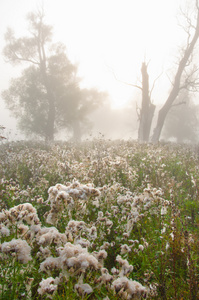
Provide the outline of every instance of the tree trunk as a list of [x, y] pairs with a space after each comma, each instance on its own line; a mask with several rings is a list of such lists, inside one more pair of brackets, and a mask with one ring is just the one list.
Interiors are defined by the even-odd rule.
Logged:
[[48, 78], [46, 73], [46, 69], [42, 69], [41, 71], [43, 76], [44, 84], [45, 88], [46, 88], [48, 103], [48, 111], [46, 125], [46, 141], [52, 141], [54, 140], [55, 122], [55, 97], [49, 83]]
[[48, 115], [46, 126], [46, 140], [49, 141], [54, 141], [55, 118], [55, 108], [54, 99], [50, 94], [48, 97], [49, 106]]
[[55, 98], [54, 94], [50, 85], [49, 79], [47, 74], [46, 59], [45, 51], [43, 41], [40, 35], [41, 35], [41, 30], [39, 30], [39, 43], [38, 48], [40, 60], [40, 69], [43, 79], [44, 85], [46, 89], [47, 96], [48, 102], [48, 112], [46, 126], [46, 141], [49, 142], [54, 140], [55, 122]]
[[73, 140], [76, 142], [81, 142], [81, 129], [79, 120], [74, 120], [72, 125], [73, 129]]
[[158, 116], [157, 123], [152, 136], [151, 141], [154, 143], [158, 142], [161, 134], [166, 117], [173, 103], [178, 95], [179, 91], [179, 83], [176, 82], [176, 80], [175, 80], [176, 84], [174, 84], [174, 86], [167, 100], [163, 106], [159, 111]]
[[142, 75], [142, 102], [140, 114], [140, 120], [138, 134], [138, 140], [142, 142], [148, 142], [149, 140], [150, 133], [152, 121], [155, 109], [155, 105], [152, 104], [151, 101], [149, 93], [149, 77], [147, 71], [147, 67], [145, 63], [146, 62], [144, 62], [141, 69]]

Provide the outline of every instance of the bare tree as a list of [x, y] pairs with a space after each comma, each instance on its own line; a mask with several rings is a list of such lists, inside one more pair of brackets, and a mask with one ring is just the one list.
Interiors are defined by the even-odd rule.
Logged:
[[143, 62], [141, 70], [142, 76], [142, 85], [140, 86], [124, 82], [125, 84], [130, 85], [141, 90], [142, 92], [142, 101], [141, 106], [138, 110], [139, 123], [138, 136], [138, 140], [142, 142], [148, 142], [149, 140], [154, 143], [159, 141], [160, 137], [166, 117], [171, 108], [174, 104], [174, 102], [182, 89], [197, 91], [199, 85], [199, 81], [197, 78], [198, 73], [198, 69], [195, 65], [191, 67], [191, 63], [193, 62], [193, 51], [195, 47], [199, 37], [199, 0], [195, 0], [195, 6], [194, 11], [195, 15], [193, 19], [189, 15], [182, 12], [182, 13], [187, 23], [187, 25], [183, 28], [187, 34], [187, 40], [186, 45], [184, 49], [182, 49], [182, 56], [178, 64], [177, 70], [172, 85], [171, 91], [167, 99], [161, 109], [159, 110], [158, 115], [157, 122], [151, 137], [150, 136], [152, 121], [154, 116], [155, 106], [151, 100], [151, 95], [156, 81], [160, 76], [156, 78], [150, 91], [149, 86], [149, 77], [146, 62]]
[[[180, 60], [177, 69], [175, 77], [173, 82], [171, 91], [165, 103], [159, 111], [158, 116], [157, 123], [152, 136], [151, 139], [152, 142], [158, 142], [160, 137], [165, 120], [167, 115], [178, 95], [181, 90], [185, 88], [192, 88], [197, 85], [197, 81], [193, 80], [193, 76], [196, 72], [196, 69], [193, 69], [183, 77], [185, 77], [184, 83], [182, 83], [182, 75], [185, 74], [186, 70], [189, 65], [189, 68], [192, 58], [193, 51], [195, 47], [199, 37], [199, 1], [195, 0], [195, 17], [193, 21], [188, 15], [185, 16], [188, 25], [185, 29], [187, 34], [187, 43]], [[195, 20], [195, 25], [194, 23]]]
[[160, 77], [158, 76], [154, 81], [151, 90], [149, 88], [149, 77], [147, 67], [148, 69], [148, 63], [147, 65], [145, 61], [142, 64], [141, 70], [142, 76], [142, 80], [141, 85], [140, 85], [129, 83], [119, 80], [115, 74], [111, 68], [111, 70], [116, 80], [117, 80], [127, 85], [129, 85], [141, 90], [142, 94], [142, 98], [141, 107], [136, 106], [137, 113], [139, 122], [138, 136], [138, 140], [142, 142], [147, 142], [149, 141], [151, 126], [155, 110], [155, 106], [152, 102], [151, 100], [151, 96], [156, 80]]
[[139, 120], [138, 139], [140, 141], [145, 141], [147, 142], [149, 140], [150, 132], [151, 125], [155, 109], [155, 105], [151, 102], [151, 93], [149, 90], [149, 78], [147, 70], [147, 66], [145, 62], [144, 63], [143, 61], [141, 70], [142, 76], [142, 85], [141, 89], [142, 91], [142, 102], [140, 111], [138, 115], [139, 115]]

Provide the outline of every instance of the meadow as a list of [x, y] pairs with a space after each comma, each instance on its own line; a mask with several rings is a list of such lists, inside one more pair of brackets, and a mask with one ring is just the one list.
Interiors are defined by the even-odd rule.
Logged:
[[111, 299], [199, 299], [199, 148], [195, 146], [168, 144], [139, 144], [133, 141], [107, 141], [102, 138], [77, 144], [60, 142], [49, 145], [37, 142], [2, 142], [0, 148], [0, 299]]

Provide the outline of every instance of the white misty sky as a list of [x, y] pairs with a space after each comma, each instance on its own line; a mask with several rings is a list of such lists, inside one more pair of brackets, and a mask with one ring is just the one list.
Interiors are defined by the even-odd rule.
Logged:
[[[182, 44], [183, 33], [179, 27], [176, 17], [179, 7], [185, 0], [80, 0], [16, 0], [1, 0], [0, 5], [0, 47], [1, 53], [4, 46], [4, 34], [8, 26], [14, 29], [17, 36], [23, 35], [27, 34], [26, 16], [28, 12], [37, 10], [43, 2], [46, 18], [46, 22], [54, 27], [54, 40], [62, 42], [66, 45], [67, 50], [67, 54], [70, 60], [79, 64], [79, 74], [82, 79], [82, 85], [88, 87], [96, 87], [101, 90], [105, 90], [109, 92], [112, 103], [114, 107], [119, 107], [124, 105], [139, 92], [133, 88], [115, 80], [112, 71], [116, 74], [119, 79], [128, 83], [139, 84], [141, 63], [145, 57], [147, 62], [150, 61], [149, 68], [151, 83], [161, 72], [166, 70], [173, 65], [178, 46]], [[17, 76], [17, 70], [4, 61], [0, 52], [0, 91], [8, 87], [10, 78]], [[154, 94], [154, 99], [155, 103], [163, 101], [169, 86], [168, 81], [166, 76], [162, 76], [159, 82], [159, 86]], [[1, 110], [0, 111], [0, 123], [7, 125], [8, 117], [9, 113], [3, 109], [4, 105], [0, 99]]]

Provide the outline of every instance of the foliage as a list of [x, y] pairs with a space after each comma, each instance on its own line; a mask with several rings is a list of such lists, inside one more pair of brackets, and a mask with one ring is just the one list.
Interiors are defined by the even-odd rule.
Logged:
[[198, 281], [199, 264], [198, 247], [199, 204], [198, 199], [199, 169], [198, 150], [187, 146], [171, 144], [152, 145], [121, 141], [113, 142], [101, 139], [76, 145], [72, 143], [63, 143], [47, 146], [41, 143], [6, 143], [1, 145], [0, 158], [2, 167], [0, 171], [0, 257], [2, 266], [0, 280], [0, 299], [49, 299], [144, 299], [147, 295], [149, 299], [195, 299], [199, 298]]
[[164, 139], [165, 137], [167, 141], [170, 138], [175, 138], [176, 142], [178, 143], [189, 142], [196, 143], [198, 139], [197, 126], [198, 128], [198, 120], [197, 116], [198, 106], [192, 102], [189, 98], [190, 98], [189, 94], [186, 92], [182, 93], [184, 94], [180, 94], [175, 103], [168, 114], [167, 118], [165, 122], [163, 133]]
[[44, 16], [42, 12], [28, 15], [29, 27], [29, 31], [26, 37], [16, 38], [12, 30], [8, 29], [5, 36], [6, 44], [4, 51], [4, 55], [9, 62], [13, 64], [26, 63], [27, 67], [24, 69], [19, 77], [11, 80], [9, 88], [1, 94], [6, 103], [8, 108], [18, 120], [18, 124], [20, 129], [29, 136], [33, 134], [52, 141], [55, 133], [62, 129], [67, 129], [72, 131], [75, 139], [80, 139], [82, 134], [79, 126], [84, 127], [88, 126], [87, 115], [104, 101], [106, 97], [105, 93], [100, 92], [95, 89], [84, 89], [80, 88], [80, 79], [77, 75], [77, 65], [71, 63], [66, 54], [66, 48], [62, 43], [53, 44], [52, 37], [52, 28], [44, 23]]
[[[3, 139], [7, 139], [1, 134], [0, 135], [0, 141], [5, 140]], [[0, 126], [0, 132], [5, 129], [5, 127], [1, 125]]]

